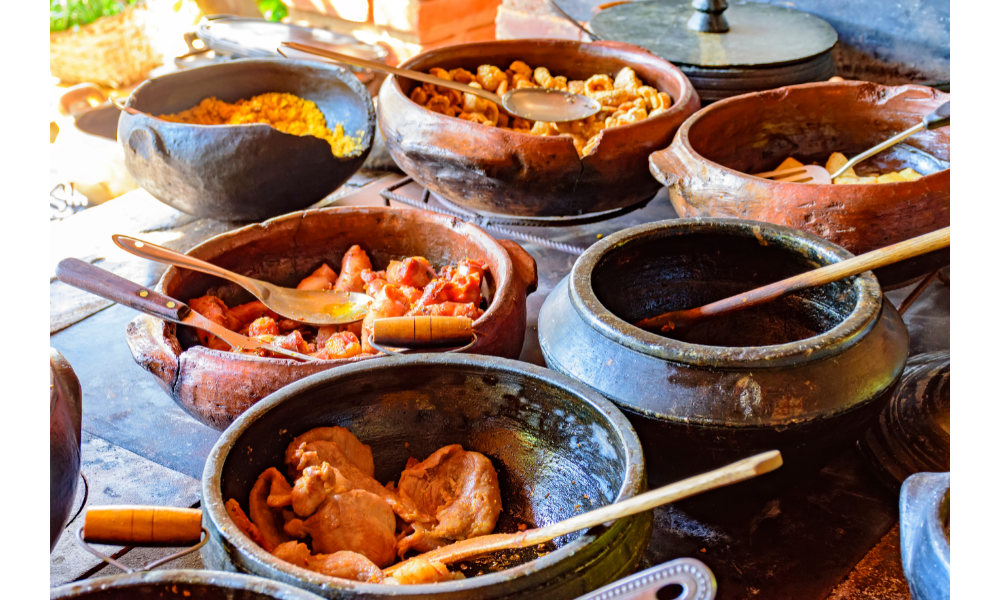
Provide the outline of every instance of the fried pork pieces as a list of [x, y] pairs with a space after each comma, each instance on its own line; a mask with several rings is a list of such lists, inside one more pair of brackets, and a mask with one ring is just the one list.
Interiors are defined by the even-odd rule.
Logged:
[[364, 582], [402, 584], [431, 583], [464, 577], [449, 571], [445, 565], [420, 559], [409, 562], [391, 578], [385, 578], [381, 570], [412, 549], [421, 553], [457, 541], [492, 533], [502, 508], [497, 475], [489, 459], [477, 452], [466, 451], [458, 444], [439, 449], [424, 461], [410, 459], [396, 486], [392, 481], [384, 487], [375, 480], [371, 449], [342, 427], [322, 427], [308, 431], [291, 442], [284, 457], [292, 484], [273, 466], [261, 474], [250, 492], [247, 515], [235, 499], [226, 501], [227, 510], [241, 531], [281, 560], [327, 575]]
[[[445, 266], [439, 275], [424, 257], [409, 257], [399, 261], [391, 261], [385, 271], [374, 271], [370, 259], [360, 246], [354, 244], [342, 258], [340, 275], [325, 263], [295, 287], [301, 290], [332, 290], [364, 293], [375, 299], [364, 321], [342, 325], [315, 327], [284, 318], [257, 301], [229, 308], [219, 297], [208, 295], [190, 300], [190, 307], [210, 320], [231, 330], [267, 343], [322, 359], [346, 359], [361, 355], [379, 353], [367, 343], [374, 319], [412, 315], [435, 316], [463, 316], [476, 319], [483, 314], [481, 286], [487, 267], [479, 261], [464, 258], [455, 266]], [[196, 335], [203, 346], [229, 352], [230, 346], [212, 334], [199, 330]], [[250, 351], [262, 356], [274, 356], [265, 350]]]

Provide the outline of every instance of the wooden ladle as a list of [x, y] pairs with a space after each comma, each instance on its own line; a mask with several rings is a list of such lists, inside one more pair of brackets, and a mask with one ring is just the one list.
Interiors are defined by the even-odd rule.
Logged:
[[416, 557], [388, 567], [384, 572], [386, 576], [390, 576], [409, 561], [419, 559], [446, 564], [501, 550], [529, 547], [550, 541], [558, 537], [632, 515], [706, 491], [755, 477], [774, 470], [782, 465], [782, 458], [779, 451], [773, 450], [747, 458], [710, 472], [701, 474], [577, 516], [544, 527], [516, 533], [493, 534], [464, 540], [421, 554]]
[[669, 312], [637, 322], [635, 326], [652, 331], [659, 330], [665, 333], [679, 329], [688, 328], [705, 319], [762, 305], [791, 292], [827, 284], [877, 268], [889, 265], [949, 246], [950, 242], [950, 226], [936, 231], [810, 271], [697, 308]]

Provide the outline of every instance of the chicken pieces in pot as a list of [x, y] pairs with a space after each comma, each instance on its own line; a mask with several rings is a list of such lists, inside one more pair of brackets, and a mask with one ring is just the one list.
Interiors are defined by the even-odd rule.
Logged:
[[397, 483], [380, 484], [374, 477], [375, 470], [371, 449], [343, 427], [321, 427], [305, 432], [290, 443], [285, 454], [288, 479], [274, 466], [260, 474], [249, 495], [249, 517], [234, 498], [226, 501], [226, 509], [239, 529], [265, 550], [293, 565], [331, 576], [364, 582], [398, 584], [432, 583], [464, 577], [460, 572], [450, 572], [446, 565], [422, 559], [410, 560], [389, 579], [381, 571], [409, 552], [422, 552], [457, 541], [492, 533], [502, 509], [498, 477], [488, 457], [453, 444], [440, 449], [421, 462], [412, 456]]
[[[230, 307], [218, 296], [208, 295], [189, 300], [191, 308], [216, 323], [239, 333], [280, 347], [326, 360], [338, 360], [378, 354], [377, 350], [367, 342], [375, 319], [410, 315], [431, 316], [465, 316], [474, 320], [483, 315], [486, 306], [481, 289], [487, 268], [483, 262], [466, 258], [454, 266], [445, 266], [438, 275], [426, 258], [417, 256], [391, 261], [385, 271], [375, 271], [368, 255], [359, 245], [353, 245], [342, 258], [340, 275], [325, 262], [296, 286], [301, 290], [332, 290], [363, 293], [372, 297], [374, 301], [363, 321], [341, 325], [316, 327], [284, 318], [257, 301]], [[202, 345], [215, 350], [232, 351], [228, 344], [211, 334], [198, 330], [197, 335]], [[242, 351], [269, 357], [273, 355], [266, 350]]]

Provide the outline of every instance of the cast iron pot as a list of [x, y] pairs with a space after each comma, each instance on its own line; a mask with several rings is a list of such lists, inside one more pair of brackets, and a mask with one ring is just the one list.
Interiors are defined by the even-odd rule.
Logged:
[[570, 79], [586, 79], [595, 74], [614, 74], [627, 65], [633, 68], [643, 82], [669, 94], [674, 105], [662, 115], [636, 123], [606, 130], [594, 153], [580, 159], [569, 136], [534, 136], [482, 125], [432, 112], [408, 99], [415, 82], [390, 76], [379, 91], [379, 123], [392, 159], [414, 180], [453, 203], [473, 210], [530, 217], [568, 216], [605, 211], [630, 206], [653, 197], [660, 187], [648, 171], [649, 154], [668, 145], [680, 125], [701, 106], [697, 95], [687, 78], [673, 65], [639, 47], [616, 42], [584, 42], [549, 39], [522, 39], [451, 45], [427, 51], [405, 62], [402, 67], [425, 72], [434, 67], [451, 68], [463, 67], [475, 73], [478, 65], [489, 64], [505, 69], [515, 60], [522, 60], [533, 68], [543, 66]]
[[[372, 448], [378, 481], [396, 480], [410, 456], [423, 458], [444, 445], [456, 443], [489, 456], [499, 476], [503, 508], [496, 532], [515, 532], [519, 523], [540, 527], [637, 494], [645, 489], [643, 450], [630, 424], [613, 405], [590, 388], [552, 371], [512, 360], [484, 356], [427, 354], [403, 357], [385, 357], [318, 374], [283, 388], [247, 411], [222, 434], [208, 457], [202, 484], [204, 523], [212, 537], [201, 553], [208, 568], [241, 571], [296, 585], [328, 598], [420, 598], [453, 599], [522, 598], [572, 599], [630, 573], [637, 565], [651, 536], [652, 512], [647, 512], [557, 540], [558, 548], [538, 558], [523, 550], [503, 556], [499, 562], [511, 568], [457, 581], [428, 585], [392, 586], [354, 582], [321, 575], [274, 558], [239, 531], [225, 510], [224, 501], [235, 497], [244, 507], [257, 476], [271, 465], [283, 469], [284, 450], [294, 437], [316, 426], [343, 425]], [[471, 565], [489, 569], [496, 556]]]
[[913, 600], [948, 600], [950, 596], [950, 472], [936, 473], [926, 472], [912, 475], [903, 482], [899, 500], [901, 557], [904, 571]]
[[700, 306], [813, 268], [849, 258], [850, 253], [818, 237], [781, 226], [731, 219], [678, 219], [631, 227], [601, 240], [586, 251], [546, 299], [539, 316], [539, 342], [548, 366], [594, 387], [614, 402], [630, 418], [644, 445], [651, 485], [714, 468], [769, 449], [781, 450], [785, 463], [777, 479], [823, 465], [838, 448], [857, 439], [877, 416], [899, 380], [907, 356], [908, 336], [901, 318], [890, 303], [884, 302], [878, 283], [870, 273], [791, 295], [758, 308], [715, 319], [691, 331], [684, 342], [641, 330], [630, 323], [667, 311]]
[[[949, 99], [949, 95], [927, 87], [911, 85], [890, 87], [864, 81], [797, 85], [725, 99], [704, 108], [684, 123], [669, 148], [650, 155], [649, 166], [654, 176], [668, 188], [671, 201], [680, 217], [733, 217], [785, 225], [820, 236], [858, 254], [937, 230], [950, 224], [950, 127], [917, 133], [903, 142], [927, 154], [921, 155], [896, 150], [884, 152], [862, 163], [882, 172], [910, 167], [928, 175], [916, 181], [873, 185], [817, 185], [775, 182], [747, 174], [770, 171], [791, 154], [804, 162], [817, 161], [822, 166], [834, 150], [851, 157], [908, 128]], [[876, 274], [883, 286], [893, 287], [948, 264], [949, 252], [945, 250], [878, 270]]]
[[[145, 114], [138, 115], [122, 112], [118, 122], [118, 138], [124, 146], [126, 167], [137, 183], [157, 199], [188, 214], [230, 221], [258, 221], [304, 208], [321, 200], [349, 179], [361, 167], [370, 150], [374, 134], [375, 120], [372, 98], [357, 77], [343, 68], [320, 62], [279, 59], [247, 59], [214, 64], [169, 74], [145, 82], [135, 89], [125, 104]], [[362, 136], [360, 153], [344, 158], [334, 156], [328, 143], [320, 138], [287, 134], [265, 124], [207, 126], [168, 122], [153, 117], [187, 110], [211, 95], [229, 103], [268, 92], [287, 92], [316, 103], [332, 131], [337, 123], [343, 124], [345, 135]]]
[[[248, 276], [292, 288], [325, 261], [339, 272], [341, 258], [350, 246], [358, 243], [368, 253], [376, 269], [384, 269], [391, 260], [414, 255], [426, 257], [436, 268], [468, 258], [484, 261], [489, 267], [487, 277], [494, 297], [485, 313], [473, 323], [479, 339], [469, 352], [515, 358], [521, 353], [526, 325], [526, 296], [538, 286], [535, 261], [515, 242], [495, 240], [479, 227], [463, 221], [422, 210], [379, 207], [340, 207], [298, 212], [216, 236], [191, 249], [187, 254]], [[142, 314], [127, 326], [126, 338], [135, 360], [157, 378], [159, 384], [184, 410], [203, 423], [220, 431], [257, 401], [289, 383], [321, 371], [369, 359], [368, 355], [345, 359], [303, 363], [289, 359], [267, 358], [221, 351], [199, 346], [191, 330]], [[207, 293], [218, 295], [230, 306], [252, 301], [253, 297], [239, 286], [204, 274], [172, 267], [165, 272], [156, 290], [184, 302]]]
[[74, 599], [87, 600], [127, 600], [151, 598], [169, 598], [201, 600], [321, 600], [318, 596], [282, 583], [240, 574], [194, 570], [161, 570], [83, 580], [51, 589], [50, 600]]
[[79, 478], [81, 451], [81, 386], [71, 366], [57, 350], [50, 348], [50, 550], [54, 548], [70, 517]]

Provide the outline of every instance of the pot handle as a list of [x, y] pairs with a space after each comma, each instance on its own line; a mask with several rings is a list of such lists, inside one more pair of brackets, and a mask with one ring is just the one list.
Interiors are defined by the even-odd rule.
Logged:
[[717, 584], [713, 573], [705, 564], [695, 558], [681, 558], [651, 568], [606, 586], [576, 599], [577, 600], [602, 600], [610, 598], [621, 600], [656, 600], [660, 591], [671, 585], [680, 585], [683, 589], [680, 596], [672, 596], [679, 600], [714, 600], [717, 590]]
[[[201, 525], [202, 511], [198, 509], [150, 506], [108, 506], [88, 508], [82, 525], [77, 532], [77, 539], [81, 546], [92, 554], [128, 573], [150, 570], [162, 564], [198, 550], [207, 543], [210, 534]], [[170, 547], [189, 546], [177, 552], [135, 569], [127, 566], [93, 548], [90, 544], [103, 544], [151, 547]]]
[[652, 174], [660, 183], [669, 188], [675, 186], [680, 183], [682, 174], [687, 170], [677, 154], [675, 148], [676, 142], [665, 149], [658, 151], [652, 153], [649, 158], [649, 167]]
[[506, 250], [514, 265], [514, 269], [518, 277], [526, 287], [526, 295], [530, 294], [537, 290], [538, 278], [536, 260], [516, 242], [504, 239], [500, 239], [496, 241]]

